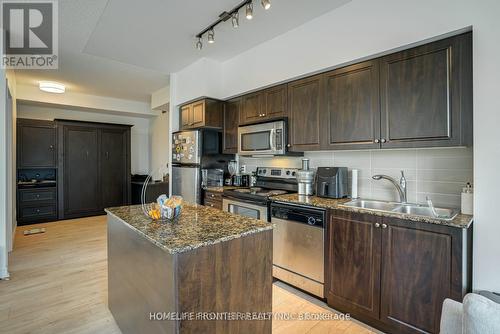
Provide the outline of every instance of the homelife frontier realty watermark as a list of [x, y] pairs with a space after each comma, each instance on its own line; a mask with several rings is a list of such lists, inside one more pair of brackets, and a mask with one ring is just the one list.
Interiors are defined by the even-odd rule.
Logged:
[[0, 16], [2, 21], [0, 41], [1, 43], [1, 62], [0, 67], [8, 69], [58, 69], [58, 0], [0, 0], [1, 6]]

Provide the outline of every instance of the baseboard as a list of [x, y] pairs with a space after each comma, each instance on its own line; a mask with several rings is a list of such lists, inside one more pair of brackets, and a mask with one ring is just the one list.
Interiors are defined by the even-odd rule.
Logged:
[[0, 268], [0, 279], [8, 279], [10, 277], [7, 267], [2, 267], [4, 268]]

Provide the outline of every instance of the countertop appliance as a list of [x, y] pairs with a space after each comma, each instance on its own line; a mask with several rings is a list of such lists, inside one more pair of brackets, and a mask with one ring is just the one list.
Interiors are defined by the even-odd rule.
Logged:
[[256, 179], [255, 186], [250, 188], [244, 188], [224, 190], [223, 195], [223, 210], [229, 212], [246, 216], [269, 222], [269, 211], [270, 197], [276, 195], [284, 194], [293, 192], [297, 192], [296, 169], [265, 167], [258, 167], [256, 173]]
[[300, 195], [313, 195], [314, 174], [314, 170], [311, 170], [309, 164], [309, 159], [305, 158], [302, 161], [302, 169], [297, 171], [298, 193]]
[[316, 195], [320, 197], [337, 198], [343, 198], [348, 196], [348, 171], [347, 167], [318, 167], [316, 173]]
[[235, 155], [226, 155], [220, 153], [221, 143], [221, 133], [215, 130], [201, 129], [200, 130], [184, 131], [175, 132], [172, 136], [172, 195], [181, 195], [186, 202], [201, 204], [201, 169], [222, 169], [227, 172], [227, 163], [233, 159]]
[[284, 155], [286, 152], [286, 141], [287, 137], [286, 124], [284, 120], [270, 122], [245, 126], [240, 126], [238, 129], [238, 154], [243, 156], [268, 155]]
[[222, 187], [224, 184], [224, 170], [219, 168], [213, 168], [209, 169], [203, 169], [201, 170], [202, 174], [202, 188], [211, 187]]
[[324, 297], [324, 246], [326, 219], [326, 210], [278, 202], [272, 202], [271, 207], [271, 221], [275, 226], [273, 233], [273, 276], [278, 279], [297, 287], [321, 298]]

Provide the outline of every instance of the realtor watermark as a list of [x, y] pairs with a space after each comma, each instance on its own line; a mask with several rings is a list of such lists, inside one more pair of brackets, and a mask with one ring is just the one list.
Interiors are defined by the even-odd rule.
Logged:
[[0, 0], [1, 7], [0, 16], [2, 21], [0, 41], [1, 49], [1, 67], [7, 69], [13, 69], [17, 70], [28, 69], [58, 69], [58, 4], [57, 0]]
[[340, 313], [326, 312], [305, 312], [301, 313], [279, 312], [149, 312], [149, 321], [258, 321], [271, 320], [294, 321], [349, 321], [351, 318], [349, 313], [344, 314]]

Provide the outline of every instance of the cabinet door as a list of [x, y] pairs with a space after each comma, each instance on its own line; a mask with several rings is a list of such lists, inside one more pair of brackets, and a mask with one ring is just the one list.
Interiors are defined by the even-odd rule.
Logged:
[[229, 101], [225, 104], [224, 115], [224, 126], [223, 149], [223, 153], [228, 154], [233, 154], [237, 153], [238, 145], [238, 134], [239, 116], [241, 103], [241, 99], [237, 98]]
[[286, 116], [287, 106], [287, 85], [282, 85], [274, 87], [268, 89], [264, 91], [265, 107], [263, 112], [266, 118], [280, 118]]
[[325, 73], [325, 119], [321, 121], [323, 125], [322, 138], [322, 148], [327, 149], [346, 149], [369, 148], [379, 148], [380, 128], [379, 85], [378, 61], [368, 61]]
[[104, 208], [123, 205], [127, 204], [128, 192], [127, 157], [127, 130], [117, 129], [101, 129], [101, 159], [101, 184], [102, 204]]
[[101, 189], [99, 185], [98, 129], [92, 127], [76, 126], [64, 126], [63, 142], [64, 148], [63, 153], [64, 159], [63, 164], [63, 196], [64, 218], [68, 218], [101, 212], [102, 208], [101, 201]]
[[205, 103], [204, 101], [200, 101], [192, 104], [192, 117], [191, 126], [193, 127], [197, 127], [204, 126], [205, 124]]
[[299, 80], [288, 84], [288, 105], [289, 127], [289, 150], [292, 151], [300, 152], [320, 149], [320, 125], [323, 118], [321, 113], [322, 89], [322, 76], [319, 75]]
[[379, 319], [380, 292], [381, 230], [375, 226], [380, 226], [380, 218], [372, 215], [335, 211], [331, 218], [327, 233], [326, 275], [325, 286], [328, 304], [345, 312], [351, 312]]
[[181, 107], [181, 129], [186, 129], [190, 127], [191, 127], [192, 119], [192, 104]]
[[253, 93], [242, 97], [241, 118], [241, 124], [256, 122], [261, 120], [265, 117], [265, 113], [263, 111], [263, 96], [262, 92], [256, 92], [258, 93]]
[[387, 228], [383, 229], [383, 244], [381, 310], [381, 320], [396, 329], [395, 332], [401, 332], [438, 333], [441, 314], [442, 304], [445, 298], [450, 297], [452, 287], [451, 282], [452, 255], [452, 236], [444, 233], [424, 230], [419, 230], [401, 225], [388, 224]]
[[390, 55], [381, 59], [381, 89], [382, 123], [382, 147], [414, 147], [459, 145], [461, 141], [461, 121], [460, 108], [462, 108], [462, 99], [471, 98], [472, 91], [465, 90], [461, 92], [461, 64], [465, 64], [461, 58], [460, 51], [462, 47], [459, 42], [460, 37], [454, 37]]
[[57, 162], [56, 157], [56, 131], [55, 126], [52, 122], [34, 121], [30, 121], [25, 123], [19, 122], [17, 129], [17, 163], [18, 167], [23, 168], [55, 167]]

